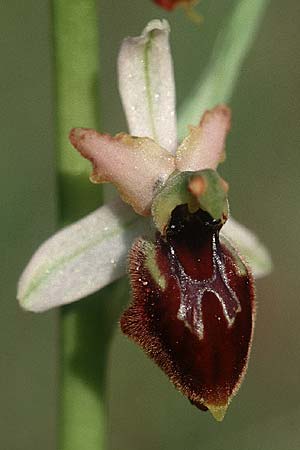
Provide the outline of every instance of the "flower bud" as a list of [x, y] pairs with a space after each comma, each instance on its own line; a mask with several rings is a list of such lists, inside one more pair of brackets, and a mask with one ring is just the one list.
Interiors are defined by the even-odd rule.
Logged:
[[158, 4], [158, 5], [167, 10], [173, 10], [176, 6], [183, 5], [189, 5], [197, 3], [194, 1], [196, 0], [154, 0], [154, 3]]

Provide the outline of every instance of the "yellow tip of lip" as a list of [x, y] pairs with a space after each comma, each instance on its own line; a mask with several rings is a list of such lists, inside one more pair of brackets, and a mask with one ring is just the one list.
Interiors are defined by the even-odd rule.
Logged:
[[215, 419], [216, 421], [220, 422], [223, 420], [227, 410], [228, 406], [228, 404], [224, 405], [216, 405], [206, 404], [205, 406], [207, 407]]

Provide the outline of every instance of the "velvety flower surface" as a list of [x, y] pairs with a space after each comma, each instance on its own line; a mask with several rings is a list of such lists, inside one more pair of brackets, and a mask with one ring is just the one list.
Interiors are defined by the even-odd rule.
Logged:
[[173, 69], [168, 39], [169, 29], [167, 22], [155, 20], [149, 23], [140, 36], [123, 40], [118, 60], [119, 86], [122, 101], [131, 135], [123, 133], [113, 136], [84, 128], [74, 128], [70, 134], [70, 141], [80, 154], [91, 161], [93, 168], [91, 179], [94, 183], [111, 182], [116, 186], [121, 197], [129, 206], [119, 200], [104, 206], [72, 225], [58, 232], [38, 249], [23, 273], [19, 282], [18, 297], [23, 308], [33, 311], [41, 311], [77, 300], [97, 290], [125, 274], [127, 253], [130, 249], [129, 270], [134, 300], [121, 318], [122, 331], [139, 344], [168, 375], [172, 383], [200, 409], [209, 409], [217, 420], [221, 420], [232, 397], [237, 390], [245, 373], [251, 344], [255, 310], [253, 280], [250, 269], [234, 247], [237, 240], [255, 276], [263, 276], [270, 270], [270, 259], [265, 249], [251, 232], [230, 218], [227, 197], [228, 185], [215, 170], [225, 157], [225, 140], [230, 127], [231, 113], [225, 105], [216, 106], [207, 111], [195, 126], [191, 126], [186, 138], [178, 146], [177, 139]]
[[136, 341], [146, 352], [166, 373], [177, 388], [196, 406], [201, 409], [209, 409], [217, 420], [222, 420], [230, 400], [236, 391], [245, 372], [251, 342], [255, 309], [252, 275], [233, 249], [219, 240], [220, 223], [215, 223], [208, 214], [200, 210], [193, 214], [189, 213], [187, 206], [183, 205], [174, 210], [165, 237], [158, 233], [154, 243], [140, 238], [135, 243], [130, 253], [130, 271], [133, 293], [133, 303], [121, 318], [122, 331]]

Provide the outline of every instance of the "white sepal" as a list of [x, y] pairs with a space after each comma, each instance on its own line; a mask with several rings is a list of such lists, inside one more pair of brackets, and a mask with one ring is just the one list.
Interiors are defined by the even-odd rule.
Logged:
[[173, 153], [175, 152], [177, 145], [176, 114], [175, 107], [175, 90], [173, 66], [169, 43], [169, 26], [167, 21], [153, 20], [147, 26], [139, 37], [130, 37], [124, 40], [121, 46], [118, 59], [119, 89], [129, 128], [130, 134], [134, 136], [149, 137], [153, 139], [164, 148]]
[[129, 206], [118, 200], [110, 204], [103, 206], [79, 221], [61, 230], [40, 246], [25, 269], [19, 281], [17, 297], [22, 307], [27, 310], [39, 312], [78, 300], [98, 290], [122, 276], [126, 273], [126, 259], [133, 240], [138, 236], [145, 234], [149, 225], [149, 221], [136, 215]]

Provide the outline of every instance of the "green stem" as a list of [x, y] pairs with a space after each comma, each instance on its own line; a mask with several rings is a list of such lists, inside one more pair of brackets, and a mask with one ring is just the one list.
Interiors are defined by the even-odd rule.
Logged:
[[[59, 224], [62, 225], [77, 219], [99, 206], [101, 199], [101, 190], [89, 182], [90, 165], [74, 151], [68, 141], [68, 134], [71, 128], [75, 126], [97, 128], [99, 96], [97, 90], [99, 50], [98, 39], [97, 0], [53, 0], [54, 44], [56, 91], [56, 127], [59, 206]], [[60, 450], [103, 450], [105, 431], [105, 380], [108, 351], [113, 324], [116, 320], [116, 312], [108, 309], [103, 297], [108, 293], [103, 291], [80, 302], [63, 308], [60, 321], [62, 346], [61, 360], [60, 431]]]

